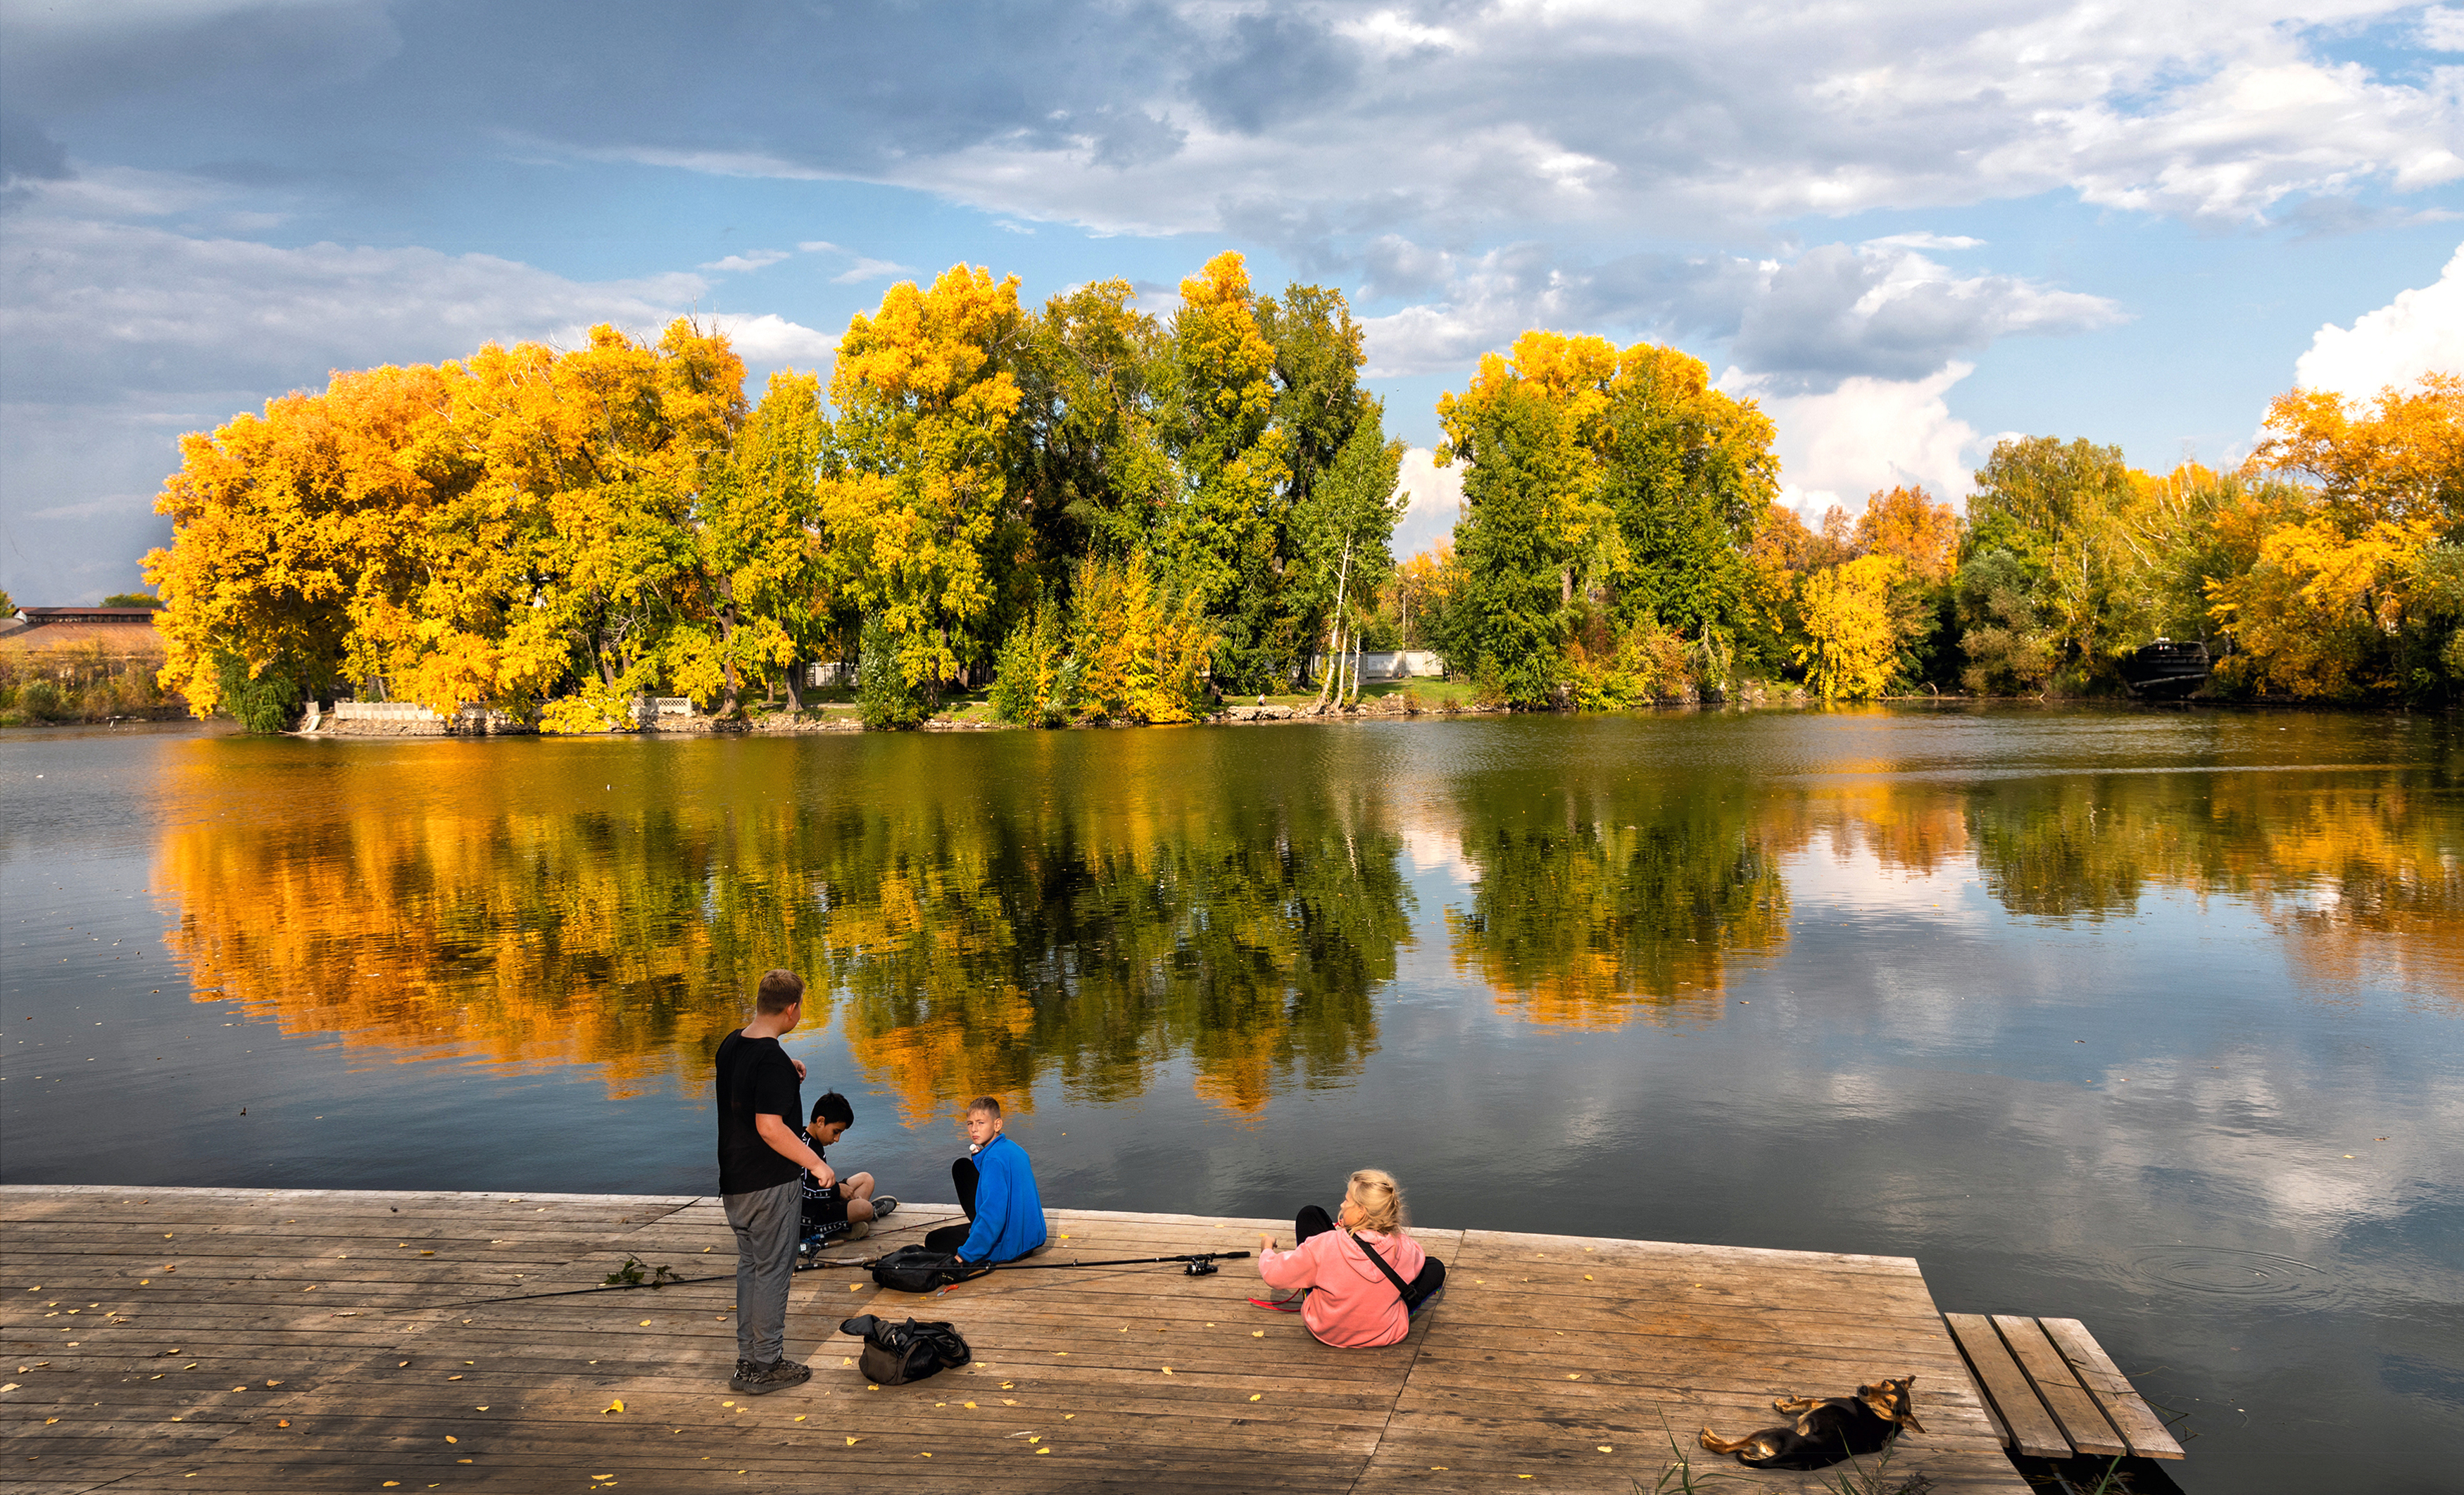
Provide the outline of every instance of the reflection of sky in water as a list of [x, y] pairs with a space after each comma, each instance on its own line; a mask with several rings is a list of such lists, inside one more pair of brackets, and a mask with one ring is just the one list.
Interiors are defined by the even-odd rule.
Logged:
[[1674, 717], [781, 743], [245, 743], [165, 734], [15, 736], [1, 745], [0, 1178], [697, 1192], [711, 1185], [701, 1065], [749, 975], [777, 959], [829, 973], [836, 993], [791, 1046], [858, 1101], [847, 1157], [919, 1198], [945, 1196], [949, 1104], [985, 1084], [1033, 1103], [1017, 1123], [1056, 1203], [1216, 1213], [1284, 1213], [1362, 1161], [1395, 1167], [1423, 1218], [1451, 1224], [1916, 1255], [1946, 1308], [2081, 1316], [2155, 1398], [2195, 1413], [2189, 1489], [2446, 1488], [2464, 1429], [2464, 1170], [2444, 1139], [2464, 1134], [2464, 829], [2449, 728], [2396, 718], [2035, 712]]

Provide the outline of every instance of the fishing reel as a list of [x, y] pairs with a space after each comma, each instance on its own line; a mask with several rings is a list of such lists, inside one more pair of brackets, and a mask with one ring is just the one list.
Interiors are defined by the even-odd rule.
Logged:
[[1219, 1269], [1213, 1261], [1205, 1258], [1193, 1258], [1186, 1261], [1183, 1267], [1184, 1275], [1195, 1278], [1217, 1274]]

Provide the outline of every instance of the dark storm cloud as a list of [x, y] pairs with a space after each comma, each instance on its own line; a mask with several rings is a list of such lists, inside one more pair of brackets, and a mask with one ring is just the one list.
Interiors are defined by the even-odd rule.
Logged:
[[311, 90], [363, 76], [398, 51], [399, 39], [380, 0], [333, 0], [329, 3], [251, 3], [247, 0], [142, 0], [129, 4], [63, 5], [47, 11], [11, 6], [0, 58], [0, 83], [17, 107], [47, 116], [103, 108], [129, 99], [176, 100], [190, 108], [209, 100], [247, 102]]
[[1354, 82], [1358, 67], [1357, 49], [1310, 18], [1278, 12], [1234, 18], [1221, 56], [1190, 77], [1189, 93], [1207, 114], [1228, 128], [1251, 134], [1316, 114]]
[[65, 146], [49, 137], [33, 119], [12, 110], [0, 109], [0, 186], [11, 185], [20, 180], [50, 181], [65, 180], [70, 174]]

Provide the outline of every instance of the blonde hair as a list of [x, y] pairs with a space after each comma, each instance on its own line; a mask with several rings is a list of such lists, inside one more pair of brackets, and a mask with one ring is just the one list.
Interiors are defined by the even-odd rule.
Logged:
[[1406, 1227], [1404, 1200], [1400, 1186], [1391, 1175], [1381, 1170], [1362, 1169], [1353, 1173], [1348, 1180], [1346, 1197], [1360, 1212], [1360, 1228], [1390, 1234], [1402, 1232]]

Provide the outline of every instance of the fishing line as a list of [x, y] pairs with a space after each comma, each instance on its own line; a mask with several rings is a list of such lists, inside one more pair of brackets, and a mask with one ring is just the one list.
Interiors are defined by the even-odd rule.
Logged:
[[[1245, 1259], [1252, 1253], [1240, 1251], [1198, 1253], [1133, 1259], [1001, 1264], [987, 1269], [985, 1273], [1039, 1269], [1071, 1269], [1158, 1264], [1174, 1263], [1183, 1264], [1185, 1276], [1199, 1277], [1216, 1274], [1215, 1261]], [[737, 1280], [734, 1273], [721, 1275], [614, 1284], [467, 1301], [441, 1307], [462, 1308], [608, 1292], [661, 1288]], [[887, 1256], [856, 1261], [820, 1261], [799, 1264], [794, 1270], [869, 1268], [887, 1260]]]

